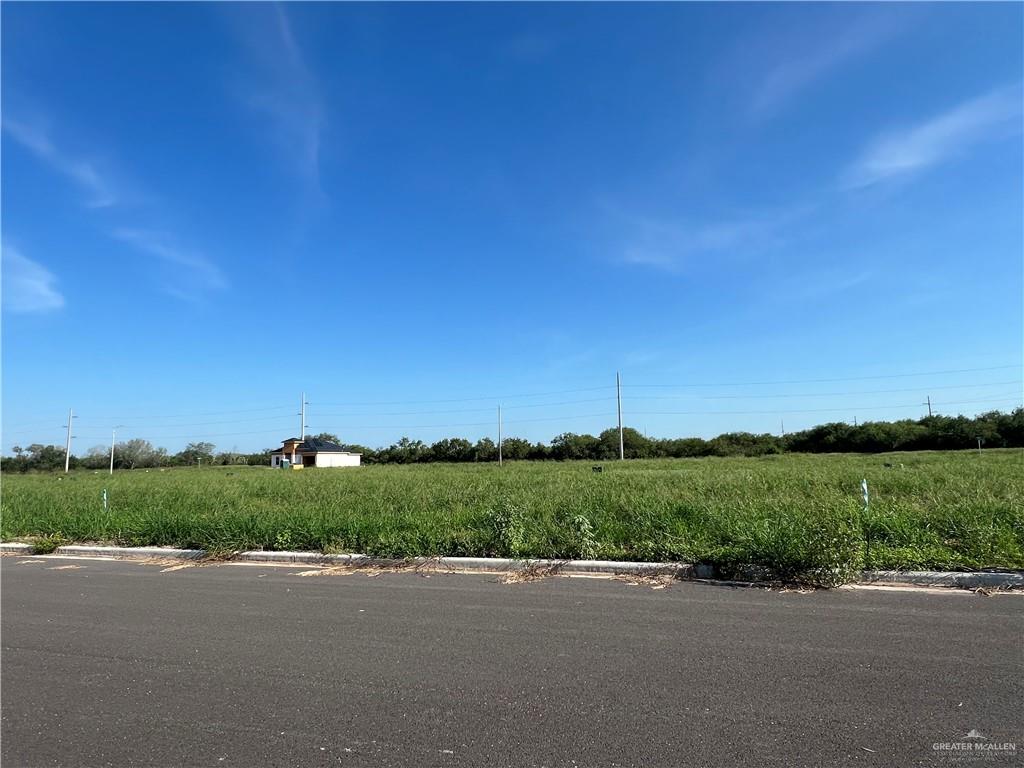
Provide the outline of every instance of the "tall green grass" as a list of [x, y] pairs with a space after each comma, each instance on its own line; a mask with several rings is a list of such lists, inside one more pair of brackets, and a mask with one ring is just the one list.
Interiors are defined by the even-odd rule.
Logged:
[[[939, 568], [1024, 567], [1024, 452], [968, 452], [720, 458], [610, 462], [600, 474], [591, 471], [591, 462], [389, 466], [292, 471], [251, 468], [175, 469], [93, 474], [7, 476], [3, 478], [0, 535], [5, 539], [28, 538], [204, 548], [217, 552], [251, 549], [290, 549], [364, 553], [375, 556], [455, 555], [684, 561], [715, 564], [725, 573], [747, 565], [766, 566], [783, 578], [826, 584], [842, 582], [860, 568]], [[864, 514], [860, 491], [861, 478], [868, 479], [872, 503]], [[109, 510], [103, 510], [102, 489], [108, 490]]]

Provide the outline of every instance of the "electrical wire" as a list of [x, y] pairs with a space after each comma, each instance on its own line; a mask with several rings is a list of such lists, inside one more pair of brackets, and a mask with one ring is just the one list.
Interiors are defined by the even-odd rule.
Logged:
[[[681, 400], [688, 399], [711, 400], [773, 399], [784, 398], [811, 397], [846, 396], [854, 396], [870, 394], [883, 394], [913, 392], [922, 392], [922, 387], [911, 388], [876, 390], [865, 390], [850, 392], [760, 394], [726, 395], [649, 395], [637, 396], [631, 395], [627, 398], [632, 401], [639, 400]], [[938, 390], [982, 388], [1022, 383], [1022, 379], [1009, 381], [993, 382], [978, 384], [966, 384], [939, 386], [929, 386], [924, 390], [929, 392]]]
[[422, 404], [492, 401], [496, 403], [508, 400], [564, 394], [610, 390], [615, 390], [614, 384], [595, 387], [561, 390], [537, 393], [461, 398], [421, 400], [387, 401], [363, 401], [329, 402], [319, 401], [309, 403], [313, 405], [334, 406], [369, 405], [399, 405]]
[[965, 369], [957, 369], [938, 371], [865, 376], [855, 377], [808, 379], [743, 382], [693, 383], [659, 384], [622, 384], [623, 388], [682, 388], [705, 387], [762, 386], [799, 384], [808, 383], [831, 383], [851, 381], [860, 381], [923, 376], [931, 376], [1014, 369], [1021, 370], [1021, 365], [1012, 365]]
[[[911, 403], [909, 404], [861, 406], [847, 406], [836, 408], [802, 409], [761, 411], [667, 411], [628, 411], [629, 416], [676, 415], [774, 415], [837, 412], [847, 412], [876, 411], [909, 408], [921, 408], [925, 403]], [[991, 402], [1020, 402], [1020, 396], [1012, 397], [990, 398], [956, 402], [932, 403], [933, 408], [942, 405], [961, 405]]]

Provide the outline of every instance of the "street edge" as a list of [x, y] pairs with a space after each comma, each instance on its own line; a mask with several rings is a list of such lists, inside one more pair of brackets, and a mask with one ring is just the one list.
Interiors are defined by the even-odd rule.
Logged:
[[[360, 554], [327, 554], [312, 552], [274, 551], [248, 551], [231, 554], [229, 561], [331, 566], [411, 566], [421, 570], [430, 569], [467, 572], [489, 572], [498, 573], [532, 571], [554, 574], [599, 574], [649, 576], [670, 576], [682, 579], [714, 580], [718, 575], [713, 565], [700, 564], [635, 562], [627, 561], [487, 558], [479, 557], [420, 557], [408, 559], [376, 558]], [[890, 584], [969, 589], [1024, 589], [1024, 573], [992, 572], [891, 571], [871, 570], [863, 572], [857, 584]], [[205, 550], [155, 547], [126, 547], [79, 545], [58, 546], [51, 554], [68, 556], [149, 559], [201, 560], [208, 556]], [[0, 554], [35, 555], [34, 545], [18, 542], [2, 542], [0, 546]]]

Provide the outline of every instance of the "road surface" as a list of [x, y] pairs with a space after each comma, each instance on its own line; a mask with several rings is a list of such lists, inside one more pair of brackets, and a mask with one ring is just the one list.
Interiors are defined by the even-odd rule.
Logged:
[[[1024, 597], [914, 591], [840, 590], [807, 594], [676, 582], [661, 589], [609, 580], [559, 577], [507, 585], [494, 576], [450, 574], [308, 575], [310, 568], [243, 565], [180, 567], [79, 559], [4, 557], [2, 564], [2, 766], [656, 766], [933, 765], [1024, 766], [1022, 675]], [[959, 755], [933, 747], [962, 740], [971, 730], [981, 734], [968, 743], [1015, 743], [1019, 751]]]

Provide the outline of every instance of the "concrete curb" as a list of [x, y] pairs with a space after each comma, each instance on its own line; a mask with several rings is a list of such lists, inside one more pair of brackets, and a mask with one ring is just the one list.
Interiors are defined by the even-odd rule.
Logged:
[[0, 553], [28, 554], [32, 554], [34, 550], [33, 546], [28, 544], [13, 542], [0, 543]]
[[497, 573], [524, 571], [529, 568], [566, 573], [597, 573], [647, 575], [673, 575], [681, 578], [693, 575], [694, 566], [683, 564], [646, 563], [621, 561], [576, 560], [521, 560], [502, 558], [462, 557], [419, 557], [407, 559], [375, 558], [360, 554], [347, 554], [329, 555], [307, 552], [249, 551], [240, 553], [231, 559], [238, 561], [333, 565], [374, 565], [389, 566], [412, 565], [421, 569], [435, 568], [439, 570], [492, 572]]
[[[529, 570], [566, 574], [600, 574], [646, 576], [670, 576], [683, 579], [717, 580], [715, 566], [707, 564], [662, 563], [591, 560], [522, 560], [503, 558], [461, 557], [420, 557], [408, 559], [376, 558], [360, 554], [327, 554], [312, 552], [278, 551], [248, 551], [235, 554], [228, 559], [234, 562], [259, 562], [297, 565], [411, 567], [420, 570], [503, 573]], [[1024, 573], [1011, 572], [864, 571], [857, 584], [890, 584], [969, 589], [985, 588], [1004, 589], [1024, 589]], [[68, 545], [56, 548], [52, 554], [83, 557], [109, 557], [135, 559], [170, 559], [195, 560], [205, 558], [205, 550], [152, 547], [128, 547]], [[33, 545], [8, 541], [0, 544], [0, 553], [30, 555], [34, 553]], [[751, 583], [764, 581], [768, 572], [762, 568], [751, 568], [748, 573]]]
[[200, 559], [206, 555], [205, 550], [191, 549], [182, 549], [155, 547], [125, 547], [74, 545], [68, 545], [57, 547], [53, 554], [65, 555], [109, 557], [127, 557], [139, 559], [159, 558], [172, 559]]
[[1003, 589], [1024, 588], [1024, 574], [1011, 572], [950, 572], [916, 571], [864, 571], [858, 584], [897, 584], [936, 587], [949, 587], [966, 589], [989, 588]]
[[[692, 565], [684, 564], [589, 560], [521, 560], [502, 558], [462, 557], [420, 557], [407, 559], [375, 558], [361, 554], [327, 554], [312, 552], [280, 551], [248, 551], [233, 554], [228, 560], [235, 562], [257, 562], [338, 566], [349, 565], [379, 566], [383, 567], [412, 566], [421, 569], [492, 572], [496, 573], [515, 572], [531, 569], [561, 573], [595, 573], [654, 576], [667, 575], [683, 578], [697, 576], [697, 570]], [[111, 557], [135, 559], [148, 559], [155, 558], [193, 560], [202, 558], [207, 554], [204, 550], [151, 547], [132, 547], [67, 545], [58, 547], [51, 554], [84, 557]], [[21, 543], [0, 543], [0, 553], [33, 554], [33, 545]]]

